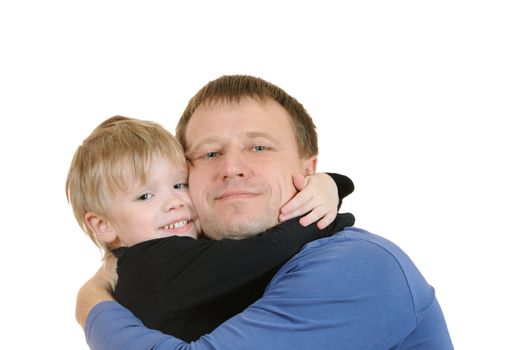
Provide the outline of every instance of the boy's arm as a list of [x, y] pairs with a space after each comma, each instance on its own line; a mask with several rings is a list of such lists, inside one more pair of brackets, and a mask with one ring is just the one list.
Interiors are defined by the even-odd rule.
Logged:
[[[168, 286], [163, 286], [169, 308], [195, 305], [237, 288], [265, 275], [270, 271], [274, 271], [300, 250], [303, 245], [312, 240], [331, 235], [345, 227], [353, 225], [354, 217], [350, 214], [338, 215], [336, 221], [323, 230], [319, 230], [314, 224], [304, 227], [299, 224], [297, 218], [278, 225], [257, 236], [242, 240], [232, 240], [226, 239], [219, 241], [195, 240], [186, 238], [174, 237], [180, 241], [181, 253], [165, 254], [165, 249], [160, 249], [158, 254], [166, 257], [167, 261], [155, 260], [158, 264], [173, 266], [177, 264], [185, 268], [178, 278], [164, 279], [170, 282]], [[114, 290], [117, 277], [115, 270], [116, 259], [110, 255], [105, 258], [104, 263], [94, 275], [80, 289], [78, 293], [75, 312], [78, 323], [83, 327], [92, 308], [97, 304], [103, 301], [113, 301], [112, 291]], [[169, 245], [169, 249], [175, 249], [176, 239], [164, 241]], [[196, 293], [207, 288], [208, 293]], [[179, 300], [179, 306], [171, 301]], [[157, 269], [161, 271], [170, 271], [170, 269]], [[190, 255], [191, 250], [194, 254]]]
[[[166, 311], [170, 312], [196, 306], [245, 287], [253, 287], [255, 282], [260, 289], [259, 294], [263, 292], [275, 272], [307, 243], [319, 238], [327, 237], [354, 223], [354, 217], [350, 214], [338, 215], [335, 221], [324, 229], [320, 231], [314, 224], [304, 227], [299, 223], [297, 218], [278, 225], [259, 235], [240, 240], [225, 239], [218, 241], [196, 240], [187, 239], [181, 247], [179, 251], [174, 254], [166, 254], [163, 249], [157, 254], [161, 257], [156, 263], [160, 266], [159, 270], [163, 274], [160, 279], [165, 284], [161, 285], [162, 293], [168, 301], [165, 305]], [[175, 269], [166, 269], [161, 266], [179, 266], [179, 274], [175, 274]], [[168, 241], [169, 249], [173, 249], [171, 240]], [[247, 300], [247, 305], [255, 300]]]
[[[307, 243], [319, 238], [330, 236], [334, 233], [354, 224], [354, 217], [350, 214], [334, 215], [327, 226], [321, 230], [315, 225], [303, 226], [303, 219], [294, 218], [274, 227], [259, 235], [244, 240], [234, 240], [226, 239], [214, 242], [202, 242], [202, 247], [195, 249], [193, 255], [185, 254], [190, 259], [186, 259], [186, 267], [182, 264], [183, 260], [180, 256], [165, 254], [166, 260], [158, 264], [164, 266], [171, 266], [179, 263], [184, 267], [178, 278], [164, 279], [170, 282], [165, 290], [174, 298], [179, 301], [179, 306], [192, 305], [209, 300], [247, 285], [256, 280], [265, 286], [279, 267], [293, 256]], [[353, 191], [354, 187], [353, 182], [346, 176], [333, 173], [327, 173], [335, 183], [338, 197], [336, 201], [324, 200], [322, 205], [334, 206]], [[309, 186], [318, 196], [323, 191], [331, 192], [333, 185], [326, 186]], [[208, 293], [196, 293], [207, 289]], [[317, 178], [323, 174], [317, 174], [312, 176]]]
[[293, 176], [293, 182], [296, 188], [299, 192], [285, 205], [281, 209], [279, 220], [282, 222], [291, 218], [304, 215], [299, 221], [304, 227], [315, 222], [319, 228], [324, 228], [332, 222], [341, 206], [342, 200], [354, 190], [354, 183], [346, 176], [334, 173], [317, 173], [309, 176], [297, 175]]
[[[297, 219], [288, 221], [269, 230], [264, 234], [249, 239], [237, 241], [232, 240], [214, 241], [204, 244], [207, 253], [203, 256], [208, 258], [197, 260], [189, 266], [189, 271], [183, 275], [197, 277], [192, 280], [188, 279], [179, 281], [168, 291], [180, 293], [169, 298], [184, 298], [204, 293], [191, 293], [204, 288], [212, 289], [207, 298], [234, 288], [254, 278], [254, 273], [261, 274], [263, 269], [270, 270], [283, 263], [297, 251], [301, 248], [300, 241], [303, 242], [335, 233], [344, 227], [353, 225], [354, 217], [350, 214], [344, 214], [338, 216], [335, 222], [323, 230], [317, 229], [315, 225], [304, 227], [299, 224]], [[119, 314], [116, 325], [123, 329], [123, 319], [129, 330], [129, 323], [135, 321], [137, 326], [144, 325], [128, 311], [116, 303], [101, 303], [105, 301], [113, 301], [112, 292], [112, 287], [117, 277], [113, 269], [102, 266], [94, 276], [85, 283], [78, 293], [76, 305], [76, 318], [80, 325], [85, 328], [85, 321], [90, 322], [97, 317], [97, 313], [105, 308], [116, 309]], [[143, 334], [152, 334], [149, 338], [156, 339], [162, 334], [158, 331], [141, 328], [133, 328]], [[221, 276], [205, 273], [209, 270], [210, 264], [215, 264], [215, 269]], [[191, 300], [182, 299], [183, 303], [198, 303], [194, 296]], [[226, 256], [222, 255], [224, 249], [238, 254]], [[207, 249], [208, 244], [214, 244], [220, 249]], [[228, 283], [217, 283], [219, 278], [225, 278]], [[233, 269], [237, 270], [234, 279], [231, 275]], [[91, 309], [95, 310], [95, 314], [89, 317]], [[199, 241], [189, 240], [192, 244]], [[109, 311], [105, 315], [112, 315]], [[112, 266], [111, 259], [108, 263]], [[115, 339], [120, 341], [116, 335]], [[169, 338], [164, 337], [168, 342]]]
[[80, 289], [77, 296], [75, 315], [78, 322], [84, 329], [85, 327], [86, 319], [92, 308], [100, 301], [113, 301], [114, 299], [112, 295], [117, 279], [117, 275], [115, 270], [117, 259], [111, 254], [106, 254], [103, 263], [94, 276], [87, 281]]
[[333, 179], [337, 187], [338, 194], [339, 198], [338, 208], [339, 210], [342, 204], [342, 200], [354, 191], [354, 184], [352, 180], [348, 177], [344, 175], [335, 173], [325, 173], [328, 175]]

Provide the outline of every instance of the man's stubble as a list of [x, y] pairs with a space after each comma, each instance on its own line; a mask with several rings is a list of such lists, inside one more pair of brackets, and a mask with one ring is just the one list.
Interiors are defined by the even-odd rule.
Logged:
[[274, 208], [270, 205], [264, 206], [264, 208], [256, 210], [251, 209], [246, 203], [230, 203], [216, 210], [217, 216], [211, 213], [200, 215], [202, 231], [211, 239], [221, 239], [225, 238], [238, 239], [246, 238], [265, 231], [270, 228], [278, 224], [278, 208]]

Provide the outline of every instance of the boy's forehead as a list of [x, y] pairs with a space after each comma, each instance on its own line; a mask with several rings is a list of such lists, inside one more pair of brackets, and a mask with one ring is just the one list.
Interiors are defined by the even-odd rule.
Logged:
[[165, 162], [166, 162], [173, 172], [186, 173], [188, 172], [188, 167], [187, 162], [185, 157], [183, 156], [182, 158], [178, 159], [173, 158], [169, 157], [160, 159], [160, 161]]
[[[152, 184], [157, 179], [148, 172], [138, 173], [127, 172], [122, 176], [114, 180], [110, 185], [108, 191], [111, 196], [115, 197], [118, 195], [123, 195], [138, 191], [142, 187]], [[175, 167], [169, 164], [169, 169], [170, 179], [174, 181], [187, 181], [188, 177], [188, 168], [186, 163], [184, 166]]]
[[157, 168], [167, 167], [170, 173], [183, 174], [187, 175], [188, 171], [188, 165], [185, 156], [180, 157], [172, 156], [171, 154], [163, 155], [157, 153], [153, 154], [144, 161], [131, 159], [126, 159], [120, 164], [118, 175], [116, 176], [123, 187], [128, 184], [140, 183], [146, 182], [148, 177]]

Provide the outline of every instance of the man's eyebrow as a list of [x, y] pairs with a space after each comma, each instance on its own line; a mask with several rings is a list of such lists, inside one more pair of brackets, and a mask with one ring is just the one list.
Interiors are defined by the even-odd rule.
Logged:
[[[185, 153], [187, 159], [191, 158], [194, 152], [196, 152], [198, 148], [205, 146], [203, 145], [213, 144], [222, 141], [217, 137], [207, 137], [193, 143], [192, 144]], [[257, 131], [246, 132], [245, 136], [251, 139], [256, 138], [264, 138], [276, 144], [280, 144], [279, 140], [275, 137], [265, 132]]]
[[196, 142], [192, 143], [186, 152], [187, 155], [194, 152], [200, 147], [204, 146], [205, 145], [214, 143], [218, 141], [218, 138], [214, 137], [207, 137], [205, 138], [200, 140]]
[[251, 138], [265, 138], [275, 143], [280, 143], [279, 140], [272, 135], [264, 132], [255, 131], [253, 132], [248, 132], [246, 135]]

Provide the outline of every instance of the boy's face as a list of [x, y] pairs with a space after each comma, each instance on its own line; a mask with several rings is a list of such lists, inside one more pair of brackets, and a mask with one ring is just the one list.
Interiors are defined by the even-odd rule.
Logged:
[[127, 192], [118, 191], [111, 197], [111, 213], [109, 223], [110, 228], [116, 233], [120, 246], [129, 246], [152, 239], [173, 236], [188, 236], [196, 239], [199, 230], [197, 216], [188, 192], [188, 173], [186, 164], [172, 165], [166, 158], [155, 155], [152, 159], [145, 183], [133, 180], [127, 183]]

